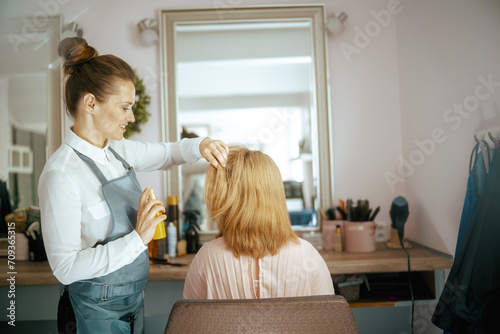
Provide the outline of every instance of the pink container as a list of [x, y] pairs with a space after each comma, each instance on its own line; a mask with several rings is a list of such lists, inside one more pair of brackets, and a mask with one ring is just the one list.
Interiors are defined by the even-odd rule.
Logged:
[[345, 221], [343, 225], [345, 238], [345, 250], [348, 252], [372, 252], [376, 250], [375, 234], [375, 230], [377, 226], [376, 222], [371, 221], [365, 222], [353, 222]]

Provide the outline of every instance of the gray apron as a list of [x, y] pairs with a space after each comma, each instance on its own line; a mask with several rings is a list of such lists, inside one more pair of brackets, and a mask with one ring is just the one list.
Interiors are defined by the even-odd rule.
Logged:
[[[131, 263], [107, 275], [90, 279], [75, 282], [66, 287], [76, 316], [77, 333], [143, 333], [144, 329], [144, 290], [148, 282], [149, 268], [149, 259], [147, 249]], [[112, 228], [106, 239], [93, 246], [102, 245], [124, 236], [135, 229], [139, 202], [142, 191], [133, 169], [126, 161], [113, 150], [109, 149], [128, 171], [124, 176], [108, 181], [97, 167], [93, 160], [75, 150], [82, 160], [87, 163], [102, 183], [102, 191], [111, 213], [112, 221]]]

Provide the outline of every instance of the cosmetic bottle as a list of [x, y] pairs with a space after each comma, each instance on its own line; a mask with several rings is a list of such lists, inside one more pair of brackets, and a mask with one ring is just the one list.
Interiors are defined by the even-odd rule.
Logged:
[[177, 240], [177, 232], [176, 228], [173, 223], [174, 222], [170, 222], [167, 229], [168, 237], [168, 255], [171, 259], [172, 258], [176, 256]]
[[334, 251], [338, 252], [342, 252], [343, 249], [342, 240], [341, 228], [340, 225], [336, 225], [336, 228], [334, 236]]
[[[157, 225], [153, 239], [148, 245], [148, 251], [150, 260], [157, 259], [165, 259], [167, 255], [166, 235], [165, 228], [165, 222], [161, 222]], [[148, 200], [152, 200], [157, 199], [152, 188], [148, 196]], [[162, 212], [158, 212], [156, 217], [162, 214]]]
[[194, 212], [190, 211], [184, 212], [184, 222], [188, 227], [185, 234], [186, 238], [187, 248], [187, 254], [194, 254], [198, 251], [199, 245], [199, 234], [197, 229], [199, 229], [196, 223], [196, 218], [200, 211], [196, 210]]
[[179, 204], [178, 196], [168, 196], [167, 199], [168, 216], [167, 219], [168, 223], [173, 223], [173, 224], [176, 229], [176, 237], [178, 241], [182, 239], [181, 236], [182, 238], [180, 231], [179, 215], [178, 202]]

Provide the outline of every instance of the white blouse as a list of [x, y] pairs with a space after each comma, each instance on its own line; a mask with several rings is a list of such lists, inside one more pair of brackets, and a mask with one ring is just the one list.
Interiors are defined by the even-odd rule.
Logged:
[[38, 190], [41, 219], [42, 234], [49, 263], [54, 275], [61, 283], [66, 285], [79, 280], [88, 279], [106, 275], [134, 261], [137, 256], [147, 249], [142, 240], [135, 230], [123, 237], [102, 245], [92, 248], [96, 243], [104, 240], [112, 227], [111, 215], [103, 196], [101, 183], [85, 162], [74, 152], [73, 148], [92, 159], [104, 175], [109, 180], [125, 175], [127, 171], [122, 164], [109, 150], [109, 145], [137, 171], [153, 171], [184, 163], [192, 163], [200, 159], [199, 144], [203, 138], [186, 139], [173, 143], [147, 143], [129, 140], [111, 141], [102, 149], [92, 145], [68, 130], [65, 138], [65, 142], [48, 160], [40, 177]]
[[[290, 243], [284, 247], [274, 256], [268, 255], [258, 260], [253, 259], [250, 255], [241, 254], [238, 259], [226, 245], [223, 236], [206, 244], [198, 251], [189, 268], [185, 282], [183, 294], [183, 299], [248, 299], [307, 296], [316, 295], [330, 295], [334, 294], [333, 282], [328, 267], [319, 253], [308, 241], [301, 239], [299, 244]], [[257, 273], [253, 273], [254, 261], [258, 261], [258, 280], [253, 279]]]

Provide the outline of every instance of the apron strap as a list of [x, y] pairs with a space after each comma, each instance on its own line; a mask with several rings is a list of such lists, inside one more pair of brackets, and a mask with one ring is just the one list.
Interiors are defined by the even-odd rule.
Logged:
[[[89, 165], [89, 166], [96, 175], [100, 181], [103, 185], [109, 183], [109, 182], [97, 166], [93, 160], [73, 148], [73, 149], [80, 158]], [[125, 169], [126, 169], [130, 172], [132, 168], [117, 152], [110, 147], [108, 147], [109, 149], [117, 159], [121, 162]]]
[[[115, 156], [122, 164], [128, 171], [128, 173], [131, 177], [133, 182], [136, 184], [139, 189], [141, 189], [142, 189], [140, 183], [138, 181], [135, 174], [134, 167], [128, 164], [126, 160], [121, 157], [115, 150], [110, 147], [109, 148], [110, 152], [112, 152]], [[142, 192], [142, 190], [141, 190], [141, 194]]]
[[85, 155], [73, 148], [73, 149], [76, 153], [83, 161], [87, 163], [87, 164], [92, 170], [98, 178], [103, 185], [108, 183], [108, 181], [106, 178], [97, 166], [94, 161]]
[[148, 282], [148, 277], [137, 281], [128, 283], [110, 284], [93, 284], [89, 283], [75, 282], [67, 286], [68, 291], [71, 293], [83, 295], [89, 298], [95, 299], [99, 299], [104, 301], [114, 297], [120, 297], [130, 295], [139, 292], [143, 291], [146, 287]]
[[111, 152], [112, 152], [119, 161], [122, 162], [123, 166], [128, 170], [132, 169], [131, 168], [131, 166], [118, 154], [115, 150], [110, 147], [108, 147], [110, 151]]

